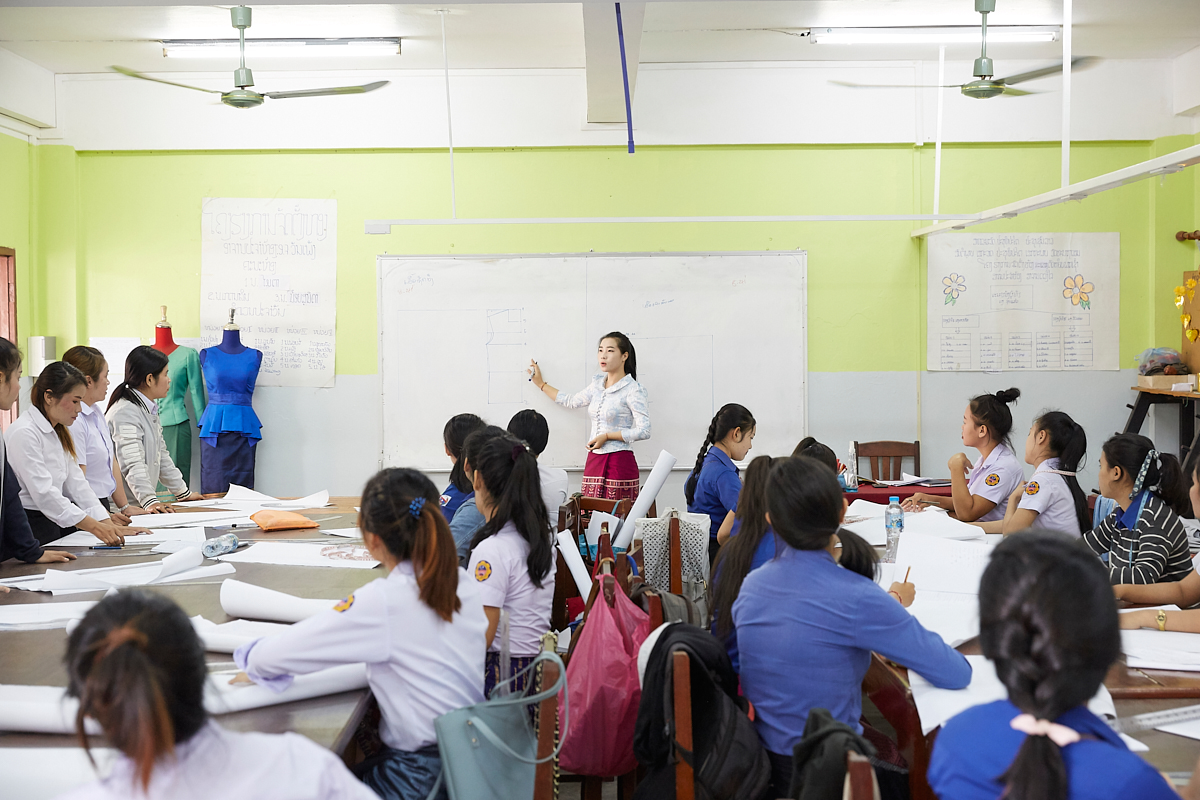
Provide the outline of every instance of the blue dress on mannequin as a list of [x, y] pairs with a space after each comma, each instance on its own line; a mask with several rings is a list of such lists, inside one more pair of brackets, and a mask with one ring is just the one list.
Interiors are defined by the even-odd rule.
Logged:
[[252, 406], [252, 397], [263, 356], [261, 351], [242, 346], [237, 331], [226, 331], [222, 345], [203, 349], [199, 355], [210, 400], [199, 422], [201, 447], [201, 489], [204, 494], [226, 492], [230, 482], [253, 489], [255, 446], [261, 438], [261, 423]]

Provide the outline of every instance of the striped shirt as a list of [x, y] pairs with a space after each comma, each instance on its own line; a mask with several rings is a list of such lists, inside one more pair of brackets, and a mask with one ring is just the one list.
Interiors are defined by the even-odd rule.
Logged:
[[[1111, 584], [1145, 584], [1180, 581], [1193, 570], [1186, 530], [1176, 513], [1153, 493], [1144, 490], [1131, 504], [1127, 511], [1121, 512], [1119, 508], [1090, 531], [1083, 534], [1083, 539], [1096, 554], [1107, 557]], [[1127, 526], [1144, 498], [1145, 504], [1132, 529]]]

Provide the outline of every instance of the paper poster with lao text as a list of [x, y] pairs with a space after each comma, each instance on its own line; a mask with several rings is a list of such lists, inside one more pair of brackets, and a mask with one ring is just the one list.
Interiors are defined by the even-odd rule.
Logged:
[[928, 245], [927, 302], [927, 369], [935, 371], [1066, 371], [1119, 369], [1120, 234], [1114, 233], [962, 233], [931, 235]]
[[204, 348], [220, 343], [232, 308], [242, 344], [264, 352], [257, 386], [333, 387], [334, 379], [337, 249], [337, 200], [304, 199], [204, 198], [201, 216], [201, 337]]

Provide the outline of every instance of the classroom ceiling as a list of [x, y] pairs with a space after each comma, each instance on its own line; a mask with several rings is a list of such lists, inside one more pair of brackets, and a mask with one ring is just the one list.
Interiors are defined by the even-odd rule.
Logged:
[[[976, 25], [979, 19], [970, 0], [712, 0], [708, 2], [651, 2], [646, 5], [640, 63], [844, 60], [853, 61], [937, 59], [936, 45], [878, 47], [815, 45], [798, 34], [810, 27]], [[141, 5], [109, 5], [103, 0], [0, 0], [0, 46], [57, 73], [93, 73], [117, 64], [148, 72], [214, 72], [237, 66], [215, 60], [164, 59], [159, 39], [234, 38], [226, 6], [182, 6], [150, 1]], [[373, 4], [255, 5], [251, 37], [312, 37], [401, 36], [402, 55], [338, 60], [273, 59], [250, 65], [265, 70], [338, 70], [441, 69], [442, 64], [440, 19], [433, 5]], [[579, 3], [531, 2], [516, 4], [479, 2], [450, 4], [446, 22], [450, 65], [454, 68], [580, 68], [585, 65], [583, 14]], [[1200, 0], [1158, 0], [1139, 3], [1128, 0], [1075, 0], [1074, 53], [1118, 59], [1170, 59], [1200, 45]], [[1062, 0], [1002, 0], [988, 22], [995, 25], [1060, 25]], [[1002, 71], [1003, 60], [1055, 60], [1061, 53], [1061, 43], [1007, 44], [988, 48]], [[972, 59], [977, 53], [971, 44], [948, 47], [949, 59]]]

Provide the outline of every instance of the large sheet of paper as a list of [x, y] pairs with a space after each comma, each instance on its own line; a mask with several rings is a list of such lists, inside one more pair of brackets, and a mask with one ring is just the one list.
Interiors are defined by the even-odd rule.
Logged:
[[[914, 533], [946, 539], [983, 541], [985, 535], [981, 528], [952, 518], [942, 510], [929, 509], [921, 512], [906, 512], [904, 516], [904, 534]], [[871, 545], [882, 546], [886, 544], [886, 531], [884, 517], [886, 506], [862, 500], [855, 500], [848, 509], [843, 527], [863, 537]]]
[[337, 200], [329, 199], [245, 198], [204, 198], [201, 210], [201, 278], [200, 309], [202, 342], [206, 347], [219, 343], [231, 308], [235, 308], [242, 343], [264, 353], [257, 386], [333, 387], [334, 381], [337, 263]]
[[938, 633], [950, 647], [957, 647], [979, 635], [978, 595], [933, 591], [918, 587], [913, 603], [908, 607], [908, 611], [928, 630]]
[[624, 524], [620, 525], [613, 545], [627, 550], [631, 543], [635, 532], [635, 521], [645, 517], [678, 460], [665, 450], [661, 450], [647, 479]]
[[899, 579], [911, 568], [909, 580], [917, 586], [918, 591], [935, 591], [977, 595], [981, 577], [990, 557], [993, 547], [984, 543], [950, 540], [908, 530], [906, 521], [906, 530], [901, 536], [897, 550], [895, 576]]
[[[78, 701], [66, 696], [66, 688], [51, 686], [0, 685], [0, 731], [11, 731], [35, 733], [70, 734], [75, 732], [75, 720], [78, 709]], [[91, 734], [100, 733], [100, 727], [89, 718], [85, 723], [86, 730]]]
[[[168, 542], [186, 542], [201, 545], [206, 541], [205, 529], [201, 527], [184, 527], [180, 528], [165, 528], [157, 529], [145, 534], [127, 535], [125, 540], [127, 545], [135, 545]], [[97, 536], [85, 531], [75, 531], [55, 541], [50, 543], [46, 547], [90, 547], [101, 543]]]
[[1200, 634], [1146, 629], [1121, 630], [1122, 646], [1129, 667], [1189, 671], [1200, 671]]
[[7, 585], [33, 591], [51, 591], [55, 596], [62, 595], [107, 590], [117, 587], [139, 586], [199, 579], [235, 572], [233, 564], [215, 564], [203, 567], [204, 558], [199, 547], [193, 547], [171, 554], [158, 561], [92, 569], [74, 570], [48, 569], [44, 574], [0, 581]]
[[278, 510], [301, 510], [326, 507], [329, 503], [329, 491], [323, 491], [301, 498], [290, 500], [279, 499], [232, 483], [224, 498], [190, 501], [175, 504], [175, 506], [234, 511], [250, 513], [265, 509]]
[[191, 617], [193, 627], [204, 643], [207, 650], [214, 652], [232, 653], [239, 647], [260, 638], [282, 632], [290, 627], [286, 624], [254, 621], [239, 619], [221, 624], [214, 623], [201, 616]]
[[1119, 370], [1120, 239], [1118, 233], [987, 233], [965, 232], [940, 234], [928, 239], [927, 304], [927, 358], [929, 370], [996, 372], [1030, 370], [1044, 371]]
[[[972, 679], [967, 688], [958, 690], [938, 689], [914, 671], [909, 671], [911, 691], [921, 720], [922, 732], [927, 735], [954, 716], [974, 706], [993, 702], [1007, 698], [1007, 690], [997, 677], [994, 664], [982, 655], [967, 655], [972, 668]], [[1115, 702], [1106, 688], [1102, 684], [1087, 707], [1098, 716], [1116, 718]]]
[[360, 543], [328, 543], [324, 541], [318, 541], [312, 544], [277, 542], [256, 542], [247, 549], [219, 556], [218, 560], [231, 562], [258, 563], [291, 566], [372, 569], [380, 564]]
[[97, 601], [76, 601], [78, 602], [37, 603], [14, 605], [0, 605], [0, 630], [23, 630], [50, 629], [66, 627], [69, 622], [81, 619]]
[[94, 769], [85, 751], [79, 747], [0, 747], [0, 775], [4, 775], [4, 797], [25, 800], [52, 800], [74, 789], [107, 775], [119, 752], [115, 749], [92, 747], [91, 754], [96, 763]]
[[221, 584], [220, 597], [222, 609], [231, 617], [294, 623], [332, 608], [340, 600], [336, 599], [306, 599], [228, 578]]
[[221, 525], [227, 525], [243, 521], [252, 525], [244, 511], [223, 510], [225, 511], [203, 511], [169, 514], [170, 513], [143, 515], [136, 517], [137, 526], [153, 530], [164, 528], [210, 527]]
[[212, 714], [217, 715], [241, 711], [367, 688], [366, 664], [347, 664], [304, 675], [297, 675], [290, 687], [282, 692], [258, 685], [231, 685], [228, 680], [236, 675], [236, 671], [211, 674], [205, 688], [205, 707]]

